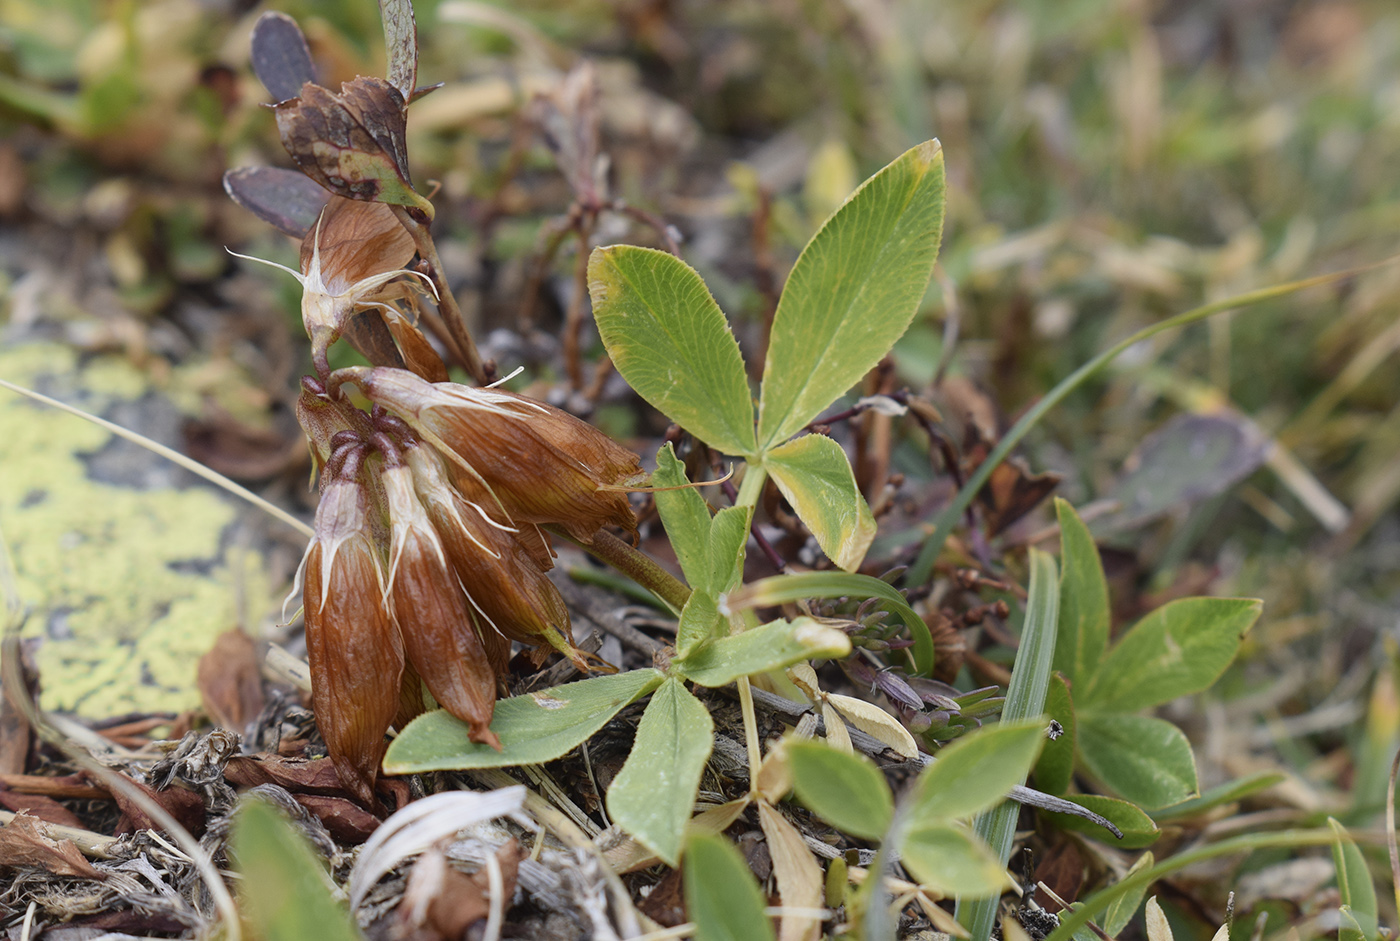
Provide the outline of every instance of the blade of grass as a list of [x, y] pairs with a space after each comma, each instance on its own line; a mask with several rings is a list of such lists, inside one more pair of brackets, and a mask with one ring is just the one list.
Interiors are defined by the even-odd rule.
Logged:
[[1095, 894], [1068, 912], [1063, 912], [1059, 926], [1044, 941], [1070, 941], [1078, 930], [1116, 899], [1151, 883], [1166, 875], [1206, 860], [1264, 849], [1294, 849], [1313, 846], [1331, 846], [1336, 837], [1330, 828], [1309, 829], [1250, 834], [1233, 838], [1173, 856], [1149, 868], [1140, 871]]
[[1254, 305], [1311, 287], [1336, 282], [1395, 260], [1389, 259], [1383, 262], [1259, 289], [1198, 307], [1140, 330], [1091, 359], [1059, 383], [1024, 414], [1007, 433], [958, 492], [953, 501], [934, 519], [933, 528], [914, 563], [906, 575], [906, 585], [921, 585], [928, 581], [935, 563], [951, 530], [966, 511], [996, 468], [1043, 416], [1125, 350], [1163, 331], [1188, 325], [1225, 311]]
[[[1029, 551], [1030, 575], [1025, 617], [1020, 646], [1002, 712], [1002, 722], [1014, 722], [1038, 716], [1042, 713], [1048, 689], [1058, 627], [1059, 585], [1057, 568], [1054, 557], [1032, 547]], [[986, 841], [1003, 865], [1009, 860], [1019, 808], [1016, 803], [1005, 801], [995, 808], [978, 816], [973, 825], [974, 831]], [[970, 930], [972, 941], [986, 941], [990, 936], [1000, 899], [993, 897], [957, 904], [956, 918]]]

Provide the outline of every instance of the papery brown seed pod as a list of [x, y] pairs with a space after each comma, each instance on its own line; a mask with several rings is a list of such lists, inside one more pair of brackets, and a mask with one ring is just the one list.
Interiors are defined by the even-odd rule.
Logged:
[[[481, 625], [483, 637], [495, 631], [509, 639], [534, 646], [549, 646], [574, 661], [581, 671], [587, 673], [587, 663], [572, 643], [568, 609], [557, 589], [512, 532], [493, 519], [487, 508], [463, 498], [446, 480], [440, 460], [425, 447], [415, 447], [406, 453], [423, 506], [429, 515]], [[508, 657], [508, 647], [496, 655]]]
[[403, 651], [399, 632], [384, 604], [383, 573], [368, 518], [369, 500], [363, 486], [355, 480], [336, 478], [326, 483], [316, 517], [316, 532], [304, 561], [303, 601], [314, 713], [341, 783], [367, 806], [375, 807], [374, 786], [386, 744], [384, 735], [399, 709]]
[[355, 382], [371, 400], [398, 414], [420, 434], [488, 486], [512, 521], [559, 525], [576, 539], [587, 543], [604, 525], [616, 525], [635, 535], [637, 522], [622, 489], [643, 477], [638, 457], [583, 421], [535, 400], [495, 390], [471, 388], [452, 383], [428, 383], [409, 371], [384, 368], [352, 367], [337, 371], [335, 382]]
[[390, 593], [406, 656], [441, 707], [469, 726], [469, 739], [501, 749], [500, 742], [490, 728], [496, 693], [496, 676], [469, 614], [467, 599], [433, 525], [414, 491], [413, 472], [405, 465], [387, 467], [382, 476], [388, 502], [391, 530]]

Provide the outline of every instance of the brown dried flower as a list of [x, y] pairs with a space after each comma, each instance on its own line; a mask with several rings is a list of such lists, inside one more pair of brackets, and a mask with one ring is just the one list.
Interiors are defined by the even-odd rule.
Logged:
[[579, 541], [588, 542], [600, 528], [613, 524], [635, 534], [637, 525], [624, 491], [644, 476], [637, 457], [592, 426], [564, 412], [529, 398], [496, 390], [471, 388], [452, 383], [431, 383], [406, 370], [377, 367], [352, 367], [336, 371], [331, 381], [332, 388], [347, 382], [356, 384], [370, 400], [397, 415], [444, 454], [483, 484], [512, 522], [558, 525]]

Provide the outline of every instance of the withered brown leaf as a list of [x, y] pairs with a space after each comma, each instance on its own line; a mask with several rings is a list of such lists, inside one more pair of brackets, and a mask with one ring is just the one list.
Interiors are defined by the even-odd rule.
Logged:
[[383, 79], [362, 76], [342, 85], [339, 95], [312, 83], [303, 84], [300, 97], [281, 102], [275, 109], [278, 127], [285, 148], [306, 174], [334, 194], [353, 199], [415, 207], [431, 219], [433, 212], [431, 204], [411, 187], [405, 138], [406, 122], [406, 103], [399, 91]]
[[49, 836], [47, 826], [35, 818], [21, 812], [0, 829], [0, 866], [38, 868], [57, 875], [93, 879], [105, 879], [106, 875], [92, 866], [83, 856], [75, 844], [67, 839], [56, 840]]

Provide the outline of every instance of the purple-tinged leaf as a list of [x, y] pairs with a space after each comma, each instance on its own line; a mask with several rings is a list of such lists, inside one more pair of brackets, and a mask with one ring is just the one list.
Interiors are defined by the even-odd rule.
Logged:
[[316, 182], [299, 171], [270, 167], [248, 167], [227, 172], [224, 177], [224, 189], [233, 200], [285, 234], [300, 239], [308, 234], [331, 195]]
[[255, 25], [252, 34], [251, 61], [254, 72], [270, 93], [275, 101], [280, 102], [298, 96], [304, 83], [316, 81], [316, 74], [305, 37], [296, 21], [284, 13], [270, 11], [262, 14]]

